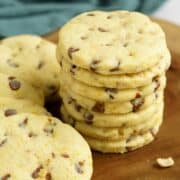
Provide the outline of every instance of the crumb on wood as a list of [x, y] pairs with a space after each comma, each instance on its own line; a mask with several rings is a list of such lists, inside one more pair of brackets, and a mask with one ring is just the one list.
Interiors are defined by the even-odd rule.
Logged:
[[174, 165], [174, 161], [172, 157], [167, 157], [169, 158], [157, 158], [156, 161], [159, 166], [160, 167], [164, 168], [173, 166]]

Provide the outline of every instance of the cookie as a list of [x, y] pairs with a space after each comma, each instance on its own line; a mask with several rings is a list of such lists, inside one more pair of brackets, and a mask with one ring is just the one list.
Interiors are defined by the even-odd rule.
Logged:
[[146, 16], [138, 12], [118, 11], [111, 12], [94, 11], [83, 13], [77, 16], [64, 25], [59, 32], [59, 36], [58, 49], [61, 49], [61, 56], [71, 63], [85, 69], [102, 74], [123, 74], [136, 73], [147, 70], [155, 65], [163, 59], [170, 59], [170, 55], [166, 44], [165, 35], [160, 26], [152, 21]]
[[43, 107], [37, 104], [32, 102], [32, 101], [22, 99], [18, 99], [5, 97], [0, 97], [0, 110], [3, 111], [4, 111], [4, 115], [7, 116], [14, 114], [16, 114], [23, 113], [23, 112], [36, 114], [41, 115], [46, 115], [50, 116], [50, 113], [46, 111], [47, 110]]
[[132, 112], [136, 112], [145, 108], [149, 106], [155, 102], [157, 98], [158, 99], [161, 98], [163, 93], [160, 87], [159, 90], [151, 94], [144, 97], [140, 95], [139, 95], [131, 100], [126, 102], [109, 102], [97, 101], [77, 94], [71, 91], [68, 91], [68, 89], [63, 89], [65, 88], [61, 87], [60, 92], [60, 96], [64, 99], [70, 104], [73, 103], [75, 108], [76, 109], [82, 107], [90, 111], [102, 113], [107, 114], [122, 114]]
[[[154, 140], [155, 138], [155, 136], [159, 129], [159, 126], [156, 127], [152, 130], [150, 130], [143, 134], [139, 135], [133, 136], [129, 139], [118, 141], [107, 141], [97, 140], [89, 137], [85, 137], [85, 138], [93, 150], [99, 151], [105, 153], [123, 153], [135, 150], [148, 144]], [[155, 134], [154, 132], [155, 130]], [[153, 131], [153, 134], [152, 132]]]
[[62, 180], [66, 179], [81, 180], [90, 179], [92, 174], [92, 164], [91, 153], [88, 145], [81, 135], [70, 126], [60, 122], [59, 120], [47, 116], [43, 116], [33, 115], [29, 113], [24, 113], [7, 117], [0, 118], [0, 160], [1, 164], [0, 173], [0, 179], [44, 179], [48, 180], [52, 179], [57, 180], [62, 179]]
[[156, 102], [150, 106], [145, 109], [141, 110], [141, 111], [124, 114], [106, 114], [89, 111], [81, 107], [77, 109], [76, 110], [72, 104], [69, 104], [65, 101], [63, 101], [64, 106], [68, 113], [69, 114], [78, 121], [88, 123], [86, 124], [91, 124], [98, 127], [120, 127], [133, 125], [142, 123], [147, 120], [151, 118], [154, 113], [155, 115], [158, 111], [162, 111], [163, 109], [163, 104], [162, 99], [158, 102]]
[[162, 121], [162, 117], [163, 111], [159, 111], [158, 113], [153, 115], [151, 118], [144, 122], [140, 124], [132, 126], [124, 126], [120, 128], [116, 127], [118, 128], [97, 127], [93, 125], [90, 125], [86, 123], [77, 121], [69, 115], [63, 106], [61, 108], [61, 117], [64, 122], [69, 124], [76, 128], [79, 132], [83, 135], [97, 139], [108, 140], [115, 140], [126, 139], [133, 135], [143, 134], [143, 133], [152, 128], [158, 123]]
[[170, 60], [169, 58], [163, 59], [157, 64], [151, 68], [145, 71], [140, 72], [135, 74], [131, 74], [111, 75], [103, 75], [90, 71], [84, 69], [77, 66], [72, 62], [70, 63], [66, 60], [61, 58], [60, 54], [61, 53], [57, 52], [57, 56], [59, 59], [59, 63], [61, 68], [66, 72], [70, 74], [73, 78], [90, 86], [101, 87], [105, 87], [121, 89], [135, 88], [147, 85], [151, 83], [153, 78], [159, 76], [160, 76], [169, 68], [170, 64]]
[[1, 83], [0, 90], [0, 97], [4, 97], [20, 99], [25, 99], [33, 102], [42, 106], [44, 105], [44, 94], [42, 90], [43, 89], [38, 88], [33, 86], [27, 82], [21, 79], [16, 77], [17, 76], [12, 76], [0, 73], [0, 85]]
[[58, 63], [56, 59], [56, 46], [52, 43], [45, 40], [40, 37], [33, 35], [21, 35], [8, 38], [1, 41], [0, 50], [0, 57], [1, 61], [0, 70], [1, 73], [9, 74], [9, 76], [14, 76], [18, 77], [27, 81], [35, 86], [37, 86], [43, 90], [46, 96], [50, 96], [56, 93], [59, 87], [59, 82], [60, 72]]
[[120, 90], [115, 88], [111, 88], [105, 87], [104, 88], [89, 86], [76, 80], [63, 71], [61, 74], [62, 78], [60, 79], [61, 83], [60, 83], [62, 87], [63, 87], [70, 90], [68, 91], [72, 91], [75, 93], [88, 98], [93, 99], [97, 101], [102, 101], [104, 102], [109, 101], [113, 102], [120, 101], [120, 102], [129, 101], [133, 99], [137, 96], [137, 94], [141, 96], [146, 96], [158, 90], [160, 86], [163, 87], [165, 87], [166, 81], [166, 79], [164, 75], [162, 76], [153, 78], [153, 79], [152, 83], [146, 86], [141, 87], [132, 89], [126, 89]]

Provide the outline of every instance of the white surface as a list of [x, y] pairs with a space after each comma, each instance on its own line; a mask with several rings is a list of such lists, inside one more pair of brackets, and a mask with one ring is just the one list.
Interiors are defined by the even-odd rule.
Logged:
[[153, 16], [158, 17], [162, 19], [165, 19], [175, 23], [179, 25], [180, 25], [180, 0], [169, 0], [163, 4], [156, 12], [152, 14]]

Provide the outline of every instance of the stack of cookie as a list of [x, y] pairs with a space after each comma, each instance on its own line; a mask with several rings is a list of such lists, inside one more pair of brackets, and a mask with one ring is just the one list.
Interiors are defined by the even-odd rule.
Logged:
[[103, 152], [118, 152], [122, 153], [133, 150], [151, 142], [158, 131], [163, 119], [163, 108], [164, 104], [163, 99], [166, 80], [165, 74], [170, 64], [170, 55], [166, 45], [165, 35], [159, 25], [153, 22], [146, 16], [136, 12], [119, 11], [111, 12], [94, 11], [82, 14], [76, 17], [69, 22], [60, 30], [57, 51], [57, 57], [60, 64], [62, 74], [61, 83], [60, 95], [63, 101], [61, 108], [62, 119], [66, 122], [72, 124], [85, 138], [93, 149]]

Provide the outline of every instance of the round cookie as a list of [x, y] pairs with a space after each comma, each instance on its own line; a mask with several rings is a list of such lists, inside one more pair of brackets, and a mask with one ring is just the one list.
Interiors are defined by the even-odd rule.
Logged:
[[15, 76], [25, 80], [34, 85], [39, 87], [44, 90], [45, 96], [54, 95], [59, 87], [59, 82], [60, 72], [58, 63], [56, 59], [56, 46], [52, 43], [45, 40], [40, 37], [33, 35], [21, 35], [8, 38], [1, 41], [0, 50], [0, 57], [1, 61], [0, 70], [1, 73], [9, 74], [9, 76]]
[[0, 179], [44, 179], [48, 180], [52, 179], [56, 180], [65, 179], [81, 180], [90, 179], [92, 174], [92, 164], [91, 153], [88, 145], [84, 139], [73, 128], [66, 124], [62, 123], [57, 119], [46, 116], [33, 115], [29, 113], [24, 113], [7, 117], [0, 118], [0, 160], [1, 164], [0, 175]]
[[59, 32], [59, 38], [58, 49], [61, 49], [61, 55], [70, 62], [82, 68], [103, 74], [119, 74], [136, 73], [147, 70], [147, 69], [152, 67], [162, 60], [166, 55], [166, 58], [170, 59], [170, 55], [166, 45], [165, 35], [160, 26], [152, 21], [146, 16], [138, 12], [118, 11], [109, 12], [97, 11], [92, 11], [81, 14], [71, 20], [63, 26]]
[[84, 97], [66, 89], [66, 90], [62, 87], [61, 86], [60, 92], [60, 96], [68, 102], [69, 104], [74, 103], [74, 106], [76, 109], [82, 107], [90, 111], [102, 113], [107, 114], [122, 114], [132, 112], [136, 112], [139, 110], [141, 110], [149, 106], [155, 102], [156, 100], [157, 99], [162, 97], [163, 95], [162, 89], [160, 86], [159, 90], [147, 96], [143, 97], [139, 94], [133, 99], [129, 101], [125, 102], [104, 102], [98, 101], [88, 98]]
[[[65, 89], [69, 89], [69, 91], [73, 91], [73, 92], [85, 97], [96, 100], [97, 101], [102, 101], [104, 102], [109, 101], [113, 102], [118, 101], [122, 102], [127, 101], [129, 101], [133, 99], [139, 94], [142, 96], [145, 96], [151, 94], [155, 91], [161, 86], [161, 87], [165, 87], [166, 81], [166, 79], [164, 75], [159, 77], [156, 77], [154, 78], [152, 83], [146, 86], [141, 87], [132, 89], [125, 89], [121, 90], [113, 88], [104, 88], [89, 86], [76, 80], [63, 71], [61, 74], [62, 78], [60, 79], [61, 83], [60, 81], [61, 86], [65, 88]], [[69, 88], [72, 87], [74, 88]]]
[[25, 99], [33, 102], [42, 106], [44, 105], [44, 94], [42, 90], [42, 89], [32, 86], [31, 84], [21, 79], [14, 76], [10, 76], [5, 74], [0, 73], [0, 85], [1, 83], [0, 90], [0, 97], [4, 97], [20, 99]]
[[156, 129], [156, 133], [152, 133], [152, 131], [151, 130], [146, 132], [146, 133], [132, 137], [131, 138], [131, 139], [122, 140], [118, 141], [107, 141], [97, 140], [89, 137], [85, 137], [86, 140], [89, 144], [92, 149], [98, 151], [105, 153], [123, 153], [135, 150], [148, 144], [154, 140], [155, 136], [159, 129], [159, 126], [153, 128]]
[[66, 59], [61, 59], [60, 54], [58, 51], [57, 56], [59, 58], [59, 62], [60, 66], [65, 72], [70, 73], [73, 78], [90, 86], [101, 87], [105, 87], [121, 89], [127, 89], [139, 87], [147, 85], [151, 83], [153, 78], [162, 75], [169, 68], [170, 64], [170, 60], [169, 58], [163, 59], [157, 64], [151, 68], [145, 71], [134, 74], [110, 75], [103, 75], [90, 71], [84, 69], [77, 66], [72, 63], [74, 62], [69, 63]]
[[119, 127], [135, 125], [142, 123], [147, 120], [151, 118], [154, 113], [155, 115], [158, 111], [162, 111], [163, 109], [163, 103], [161, 98], [160, 102], [157, 102], [148, 107], [147, 108], [140, 111], [133, 113], [135, 112], [124, 114], [106, 114], [89, 111], [83, 108], [75, 109], [73, 105], [71, 104], [69, 104], [65, 101], [63, 101], [65, 108], [70, 115], [78, 121], [82, 122], [86, 122], [87, 124], [91, 124], [98, 127]]
[[46, 111], [47, 110], [43, 107], [37, 104], [32, 102], [32, 101], [22, 99], [18, 99], [5, 97], [0, 97], [0, 110], [3, 111], [5, 116], [8, 116], [12, 114], [16, 114], [23, 113], [23, 112], [36, 114], [41, 115], [45, 115], [50, 116], [50, 113]]
[[146, 121], [140, 124], [132, 126], [126, 126], [119, 128], [111, 128], [101, 127], [97, 127], [93, 125], [89, 125], [89, 124], [77, 121], [68, 114], [63, 106], [61, 108], [61, 117], [64, 122], [69, 124], [76, 128], [79, 132], [83, 135], [97, 139], [108, 140], [115, 140], [126, 139], [131, 136], [134, 135], [142, 134], [148, 130], [152, 128], [158, 123], [162, 121], [162, 119], [163, 111], [157, 112], [159, 113], [153, 115], [153, 117], [152, 117]]

